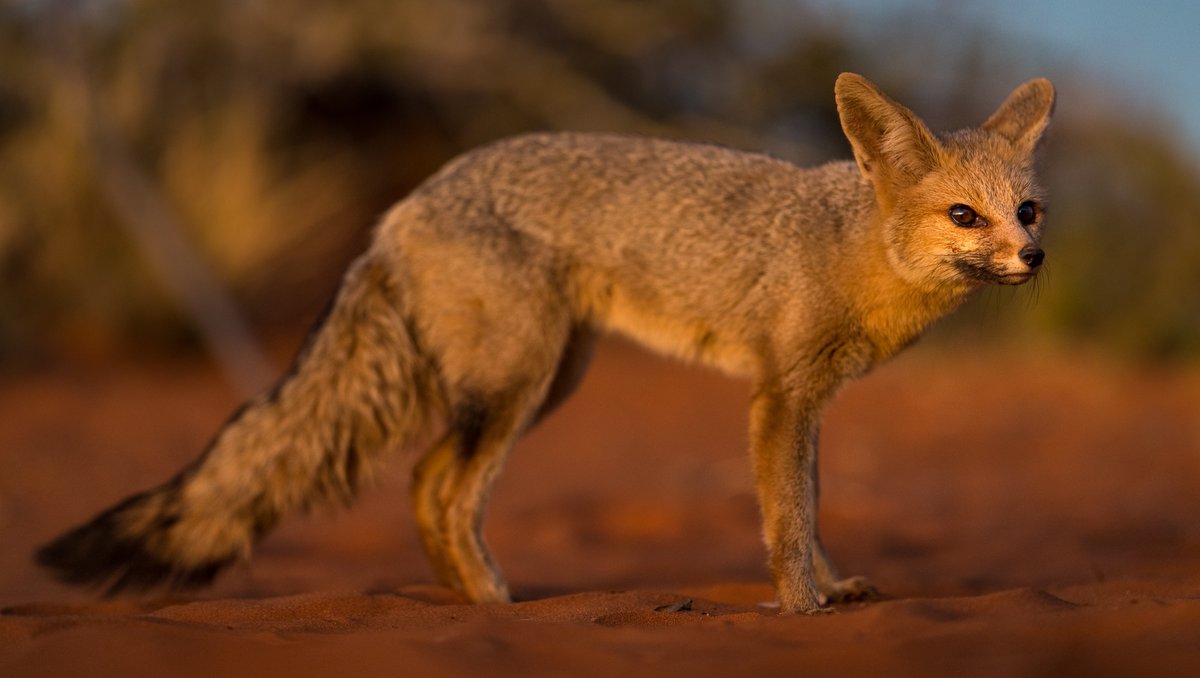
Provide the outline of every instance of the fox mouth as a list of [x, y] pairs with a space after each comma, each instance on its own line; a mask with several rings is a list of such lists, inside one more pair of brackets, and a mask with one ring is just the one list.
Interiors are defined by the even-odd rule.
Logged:
[[1038, 273], [1040, 267], [1020, 272], [1014, 272], [1003, 270], [997, 270], [989, 266], [977, 264], [968, 261], [958, 260], [953, 262], [954, 268], [965, 277], [976, 282], [999, 285], [1019, 285], [1029, 281]]

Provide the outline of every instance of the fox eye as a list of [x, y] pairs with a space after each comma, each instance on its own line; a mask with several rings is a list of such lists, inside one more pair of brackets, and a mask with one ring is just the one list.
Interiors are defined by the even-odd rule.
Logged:
[[1036, 221], [1038, 212], [1037, 205], [1032, 201], [1026, 201], [1017, 208], [1016, 215], [1019, 222], [1024, 225], [1031, 225]]
[[969, 206], [962, 204], [955, 204], [949, 209], [948, 213], [952, 221], [959, 226], [968, 227], [977, 225], [978, 219], [977, 213]]

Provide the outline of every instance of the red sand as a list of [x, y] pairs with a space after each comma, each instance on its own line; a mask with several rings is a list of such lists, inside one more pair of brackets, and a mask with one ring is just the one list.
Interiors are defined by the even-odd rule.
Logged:
[[759, 604], [771, 598], [745, 446], [747, 386], [713, 373], [662, 361], [619, 343], [607, 343], [577, 397], [519, 446], [494, 496], [486, 531], [519, 601], [511, 606], [470, 606], [433, 584], [408, 514], [406, 476], [411, 456], [399, 455], [386, 477], [351, 508], [293, 518], [261, 544], [254, 558], [199, 595], [104, 601], [50, 582], [29, 560], [35, 546], [135, 490], [160, 482], [197, 454], [231, 409], [235, 399], [209, 370], [183, 365], [73, 370], [0, 380], [0, 676], [301, 675], [735, 675], [825, 673], [844, 675], [1200, 675], [1200, 373], [1135, 370], [1079, 356], [983, 354], [926, 346], [847, 389], [827, 412], [822, 453], [823, 535], [843, 573], [869, 576], [888, 597], [883, 602], [840, 605], [836, 615], [784, 618]]

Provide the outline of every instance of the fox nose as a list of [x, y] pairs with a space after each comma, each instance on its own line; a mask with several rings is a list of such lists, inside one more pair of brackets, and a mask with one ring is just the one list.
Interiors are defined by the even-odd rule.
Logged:
[[1031, 246], [1027, 246], [1021, 250], [1018, 254], [1021, 261], [1031, 268], [1036, 268], [1042, 264], [1044, 259], [1045, 254], [1043, 250], [1039, 248]]

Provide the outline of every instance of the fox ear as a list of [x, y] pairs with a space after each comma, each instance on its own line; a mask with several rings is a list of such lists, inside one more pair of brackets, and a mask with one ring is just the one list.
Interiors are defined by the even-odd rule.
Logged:
[[863, 175], [875, 185], [877, 192], [897, 186], [914, 183], [936, 166], [942, 155], [942, 149], [932, 133], [911, 111], [888, 97], [862, 76], [852, 73], [841, 73], [835, 84], [835, 97], [842, 127], [852, 146], [855, 158]]
[[1055, 105], [1055, 89], [1048, 79], [1040, 78], [1026, 82], [1015, 90], [999, 108], [983, 123], [982, 128], [998, 134], [1029, 151], [1034, 150], [1049, 124]]

